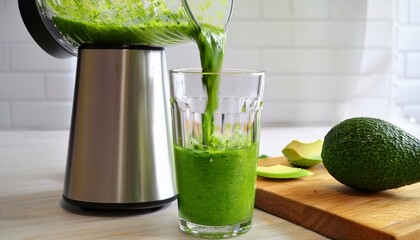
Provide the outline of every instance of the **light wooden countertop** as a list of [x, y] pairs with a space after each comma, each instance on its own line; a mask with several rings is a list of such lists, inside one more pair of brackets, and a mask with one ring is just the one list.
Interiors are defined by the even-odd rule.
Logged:
[[[87, 211], [69, 206], [62, 202], [62, 192], [67, 150], [68, 136], [68, 131], [0, 131], [0, 239], [198, 239], [181, 232], [178, 228], [176, 202], [154, 212], [101, 212]], [[247, 234], [233, 239], [325, 239], [325, 237], [262, 211], [255, 209], [252, 229]], [[324, 128], [313, 129], [313, 135], [308, 136], [307, 131], [293, 131], [293, 129], [274, 129], [270, 128], [262, 130], [261, 145], [261, 153], [274, 154], [281, 151], [284, 142], [294, 138], [293, 133], [304, 136], [317, 138], [326, 132]], [[278, 134], [285, 136], [279, 138]]]

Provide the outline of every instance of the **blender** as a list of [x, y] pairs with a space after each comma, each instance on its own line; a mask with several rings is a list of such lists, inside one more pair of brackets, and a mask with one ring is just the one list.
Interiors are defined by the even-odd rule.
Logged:
[[57, 58], [77, 57], [76, 79], [63, 196], [65, 202], [82, 208], [103, 209], [152, 209], [161, 207], [175, 200], [177, 195], [174, 170], [167, 66], [164, 46], [191, 41], [191, 33], [198, 31], [203, 24], [224, 28], [230, 19], [233, 7], [233, 0], [141, 0], [18, 0], [21, 15], [27, 29], [35, 41], [44, 51]]

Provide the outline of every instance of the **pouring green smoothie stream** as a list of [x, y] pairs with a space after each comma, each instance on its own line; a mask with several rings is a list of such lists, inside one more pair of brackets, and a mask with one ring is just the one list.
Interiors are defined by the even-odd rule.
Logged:
[[[176, 143], [174, 147], [175, 153], [177, 184], [179, 192], [178, 201], [180, 217], [186, 221], [208, 226], [223, 226], [232, 224], [245, 223], [245, 228], [249, 229], [252, 216], [255, 190], [257, 152], [258, 148], [256, 143], [229, 145], [222, 141], [215, 132], [214, 114], [218, 107], [218, 91], [221, 77], [217, 74], [203, 74], [202, 81], [207, 93], [207, 101], [205, 109], [201, 116], [202, 136], [189, 146], [182, 146]], [[45, 0], [54, 13], [53, 22], [64, 36], [71, 42], [80, 44], [125, 45], [137, 45], [160, 46], [185, 42], [191, 39], [197, 43], [203, 73], [219, 73], [222, 69], [225, 47], [226, 34], [224, 28], [206, 23], [197, 24], [180, 6], [176, 11], [168, 8], [166, 4], [171, 1], [157, 0], [143, 1], [133, 0], [111, 1], [85, 0], [87, 1], [73, 0], [60, 1], [54, 0]], [[239, 134], [239, 143], [249, 142]]]

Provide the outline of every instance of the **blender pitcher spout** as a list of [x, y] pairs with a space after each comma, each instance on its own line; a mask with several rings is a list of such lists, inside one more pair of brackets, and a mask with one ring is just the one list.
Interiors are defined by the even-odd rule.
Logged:
[[198, 26], [200, 26], [203, 24], [207, 24], [225, 29], [226, 29], [229, 22], [232, 16], [233, 12], [234, 4], [234, 0], [220, 0], [216, 1], [212, 0], [182, 0], [182, 2], [189, 18]]

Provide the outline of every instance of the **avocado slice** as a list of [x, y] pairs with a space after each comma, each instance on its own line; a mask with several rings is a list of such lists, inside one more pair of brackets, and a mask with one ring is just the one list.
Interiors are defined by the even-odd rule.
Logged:
[[311, 143], [304, 143], [297, 140], [294, 140], [287, 145], [286, 145], [282, 152], [289, 162], [291, 164], [298, 167], [307, 168], [318, 164], [322, 162], [321, 154], [323, 142], [322, 140], [317, 140]]
[[304, 169], [291, 167], [279, 164], [275, 165], [266, 167], [258, 166], [257, 169], [257, 175], [262, 177], [273, 178], [298, 178], [312, 175], [313, 173], [309, 171]]

